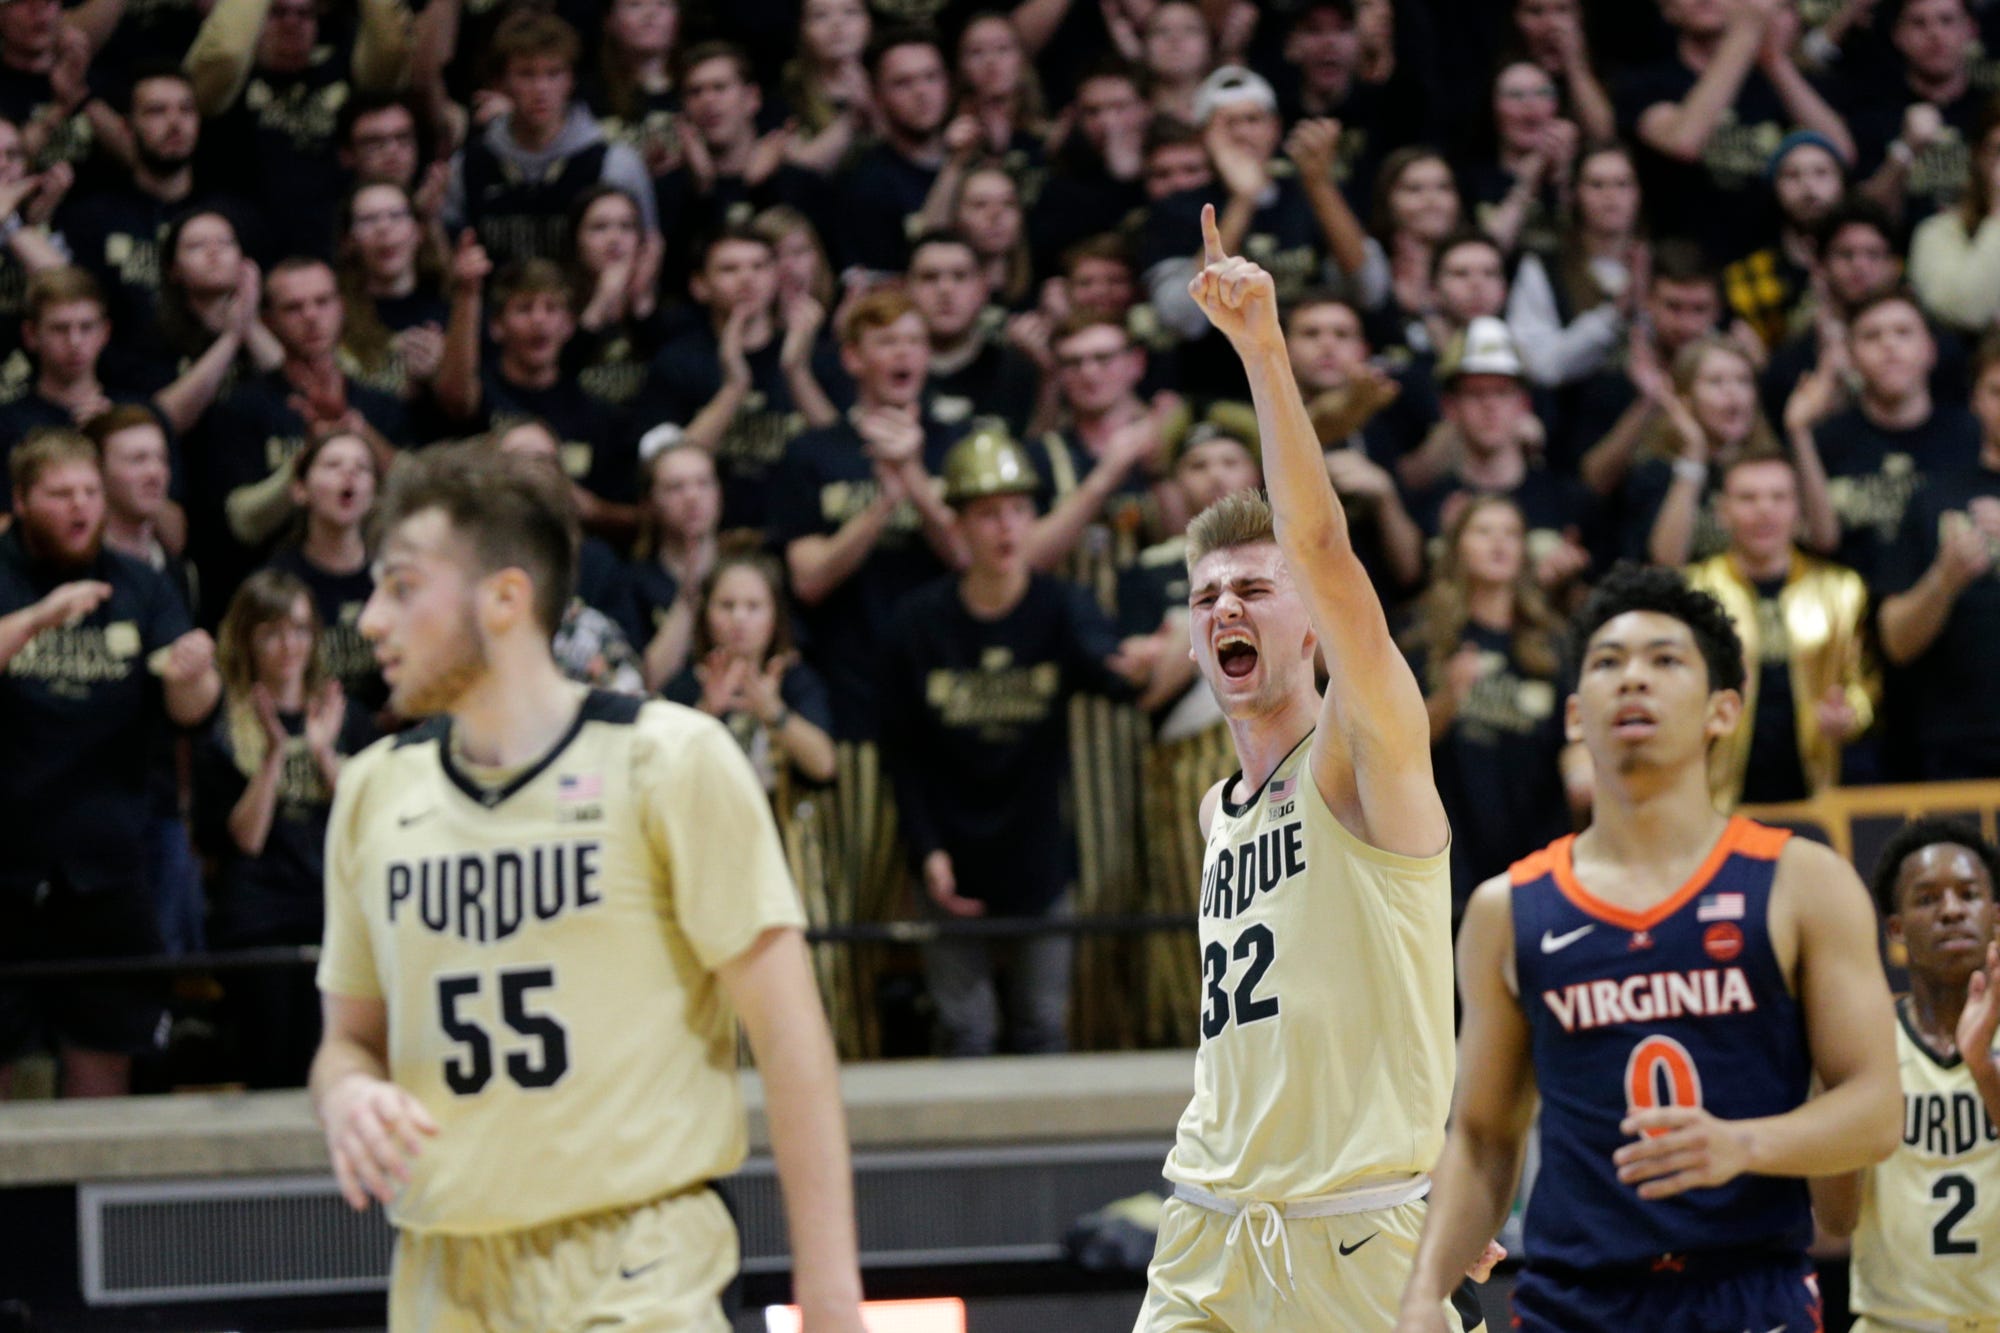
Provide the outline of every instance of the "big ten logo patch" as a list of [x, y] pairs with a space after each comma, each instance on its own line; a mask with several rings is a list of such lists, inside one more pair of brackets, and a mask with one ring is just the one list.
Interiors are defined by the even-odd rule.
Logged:
[[1042, 722], [1051, 716], [1061, 685], [1061, 669], [1055, 662], [1017, 664], [1008, 648], [996, 646], [983, 650], [977, 670], [963, 671], [941, 668], [926, 674], [925, 703], [946, 727], [978, 729], [995, 739], [1002, 739], [1015, 728]]

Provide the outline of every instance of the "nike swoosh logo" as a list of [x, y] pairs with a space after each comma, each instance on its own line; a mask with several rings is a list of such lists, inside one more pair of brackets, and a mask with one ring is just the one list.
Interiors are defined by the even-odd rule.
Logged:
[[1379, 1230], [1351, 1246], [1343, 1242], [1338, 1245], [1338, 1249], [1340, 1257], [1346, 1257], [1356, 1252], [1379, 1235]]
[[1595, 929], [1595, 923], [1590, 923], [1559, 936], [1550, 931], [1545, 931], [1541, 941], [1541, 951], [1545, 954], [1552, 954], [1567, 947]]
[[406, 814], [399, 816], [398, 827], [406, 828], [422, 821], [436, 812], [433, 807], [413, 814]]
[[629, 1268], [621, 1265], [619, 1272], [622, 1279], [629, 1280], [634, 1279], [658, 1267], [664, 1260], [664, 1256], [634, 1268]]

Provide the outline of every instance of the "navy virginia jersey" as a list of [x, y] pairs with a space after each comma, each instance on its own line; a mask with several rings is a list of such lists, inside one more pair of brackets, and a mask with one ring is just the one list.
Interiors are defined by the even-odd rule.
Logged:
[[1618, 1128], [1630, 1111], [1668, 1105], [1699, 1106], [1725, 1121], [1766, 1116], [1793, 1110], [1807, 1099], [1810, 1065], [1800, 1006], [1787, 987], [1767, 929], [1771, 891], [1786, 833], [1737, 816], [1694, 876], [1671, 897], [1642, 914], [1617, 908], [1592, 896], [1573, 875], [1573, 835], [1517, 863], [1509, 871], [1519, 994], [1531, 1031], [1531, 1058], [1541, 1097], [1541, 1166], [1529, 1201], [1524, 1239], [1530, 1265], [1581, 1271], [1656, 1266], [1665, 1258], [1705, 1252], [1802, 1254], [1812, 1231], [1806, 1182], [1746, 1174], [1723, 1186], [1653, 1201], [1618, 1180], [1612, 1154], [1631, 1139]]

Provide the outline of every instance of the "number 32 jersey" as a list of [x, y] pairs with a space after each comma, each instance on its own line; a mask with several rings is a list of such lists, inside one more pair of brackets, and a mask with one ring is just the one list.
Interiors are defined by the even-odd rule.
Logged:
[[327, 862], [327, 924], [318, 985], [328, 993], [387, 1002], [390, 1076], [438, 1120], [390, 1217], [411, 1231], [466, 1234], [513, 1230], [654, 1199], [734, 1171], [747, 1151], [737, 1072], [735, 1024], [714, 973], [772, 927], [804, 924], [764, 793], [732, 736], [715, 720], [680, 706], [594, 693], [585, 697], [571, 730], [546, 757], [498, 786], [481, 787], [453, 759], [447, 723], [437, 721], [372, 746], [343, 770], [331, 816]]
[[1732, 818], [1705, 863], [1673, 896], [1643, 914], [1626, 911], [1594, 897], [1573, 875], [1572, 835], [1512, 866], [1510, 880], [1519, 995], [1531, 1032], [1531, 1059], [1540, 1094], [1541, 1162], [1529, 1203], [1523, 1236], [1530, 1263], [1582, 1270], [1648, 1264], [1664, 1256], [1706, 1251], [1802, 1253], [1812, 1233], [1805, 1181], [1746, 1175], [1720, 1187], [1651, 1202], [1617, 1179], [1613, 1153], [1632, 1139], [1618, 1128], [1631, 1108], [1699, 1106], [1725, 1121], [1766, 1116], [1796, 1109], [1807, 1097], [1810, 1063], [1800, 1007], [1786, 985], [1768, 932], [1769, 898], [1787, 832]]
[[1442, 1148], [1454, 1073], [1448, 848], [1424, 859], [1396, 855], [1367, 845], [1341, 825], [1323, 801], [1309, 768], [1310, 734], [1240, 806], [1227, 800], [1240, 774], [1227, 783], [1205, 849], [1198, 922], [1203, 965], [1201, 1030], [1193, 1099], [1182, 1116], [1166, 1177], [1227, 1198], [1284, 1201], [1328, 1195], [1369, 1179], [1429, 1172]]

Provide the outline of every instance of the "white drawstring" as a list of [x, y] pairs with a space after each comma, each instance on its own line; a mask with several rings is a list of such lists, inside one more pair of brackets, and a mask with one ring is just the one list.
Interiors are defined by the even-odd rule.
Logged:
[[[1283, 1215], [1279, 1208], [1266, 1201], [1255, 1200], [1245, 1202], [1235, 1214], [1225, 1235], [1225, 1247], [1234, 1247], [1240, 1232], [1247, 1230], [1251, 1238], [1253, 1254], [1267, 1281], [1275, 1288], [1277, 1284], [1263, 1252], [1275, 1242], [1280, 1250], [1286, 1275], [1286, 1289], [1280, 1289], [1281, 1298], [1288, 1299], [1289, 1289], [1295, 1289], [1288, 1239], [1285, 1232]], [[1254, 1216], [1262, 1216], [1261, 1232], [1250, 1225]]]

